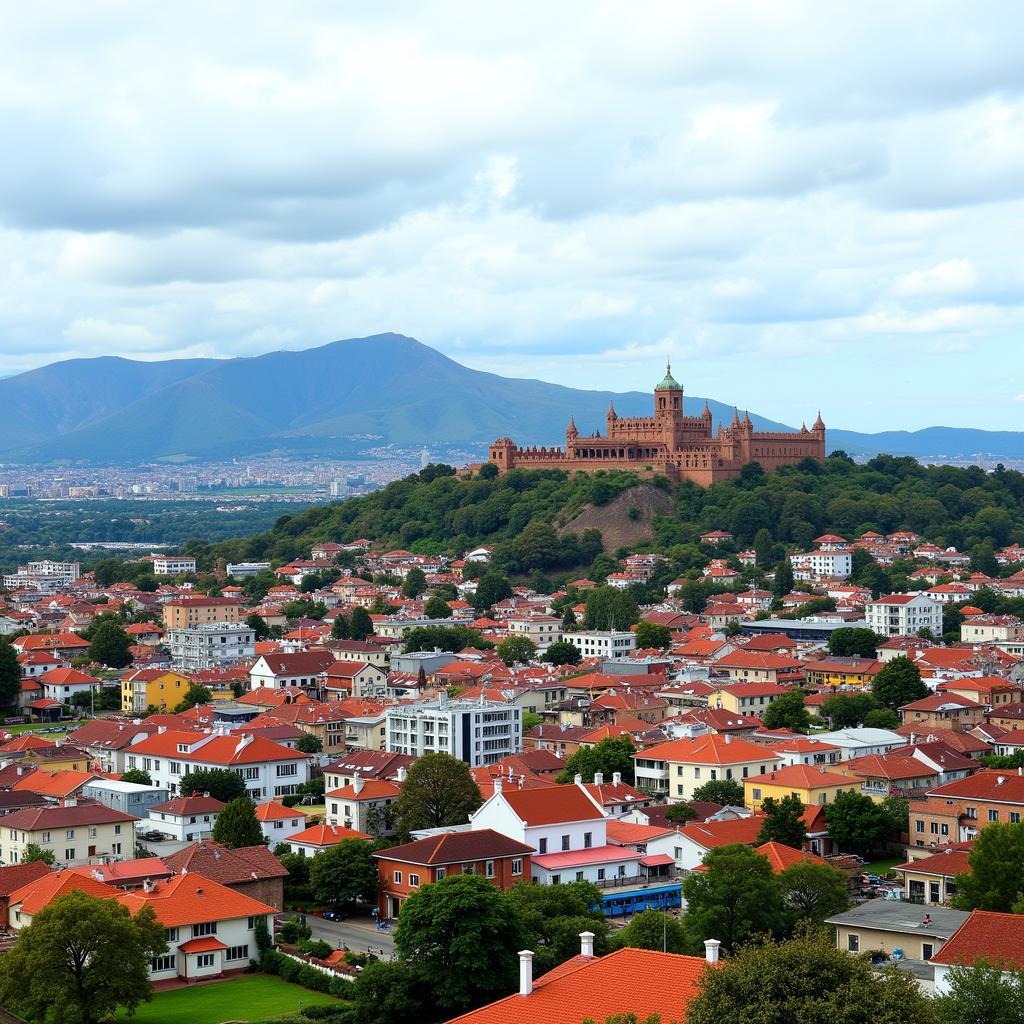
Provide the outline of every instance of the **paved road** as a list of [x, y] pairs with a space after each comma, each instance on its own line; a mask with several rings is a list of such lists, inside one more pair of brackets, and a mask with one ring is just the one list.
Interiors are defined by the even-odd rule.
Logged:
[[384, 950], [384, 958], [390, 958], [394, 949], [393, 939], [390, 932], [377, 930], [371, 918], [353, 918], [338, 922], [328, 921], [313, 915], [307, 915], [306, 922], [311, 929], [314, 938], [323, 939], [336, 948], [345, 945], [354, 950], [365, 952], [372, 946], [373, 951]]

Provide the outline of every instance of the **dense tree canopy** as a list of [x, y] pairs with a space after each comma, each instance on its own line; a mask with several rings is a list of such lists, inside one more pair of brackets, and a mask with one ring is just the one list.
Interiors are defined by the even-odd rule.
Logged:
[[180, 795], [187, 796], [196, 793], [209, 793], [212, 797], [226, 803], [245, 795], [246, 791], [244, 782], [238, 773], [230, 769], [199, 769], [185, 774], [182, 778], [179, 788]]
[[919, 668], [906, 657], [901, 655], [888, 661], [874, 677], [872, 683], [872, 693], [879, 704], [894, 711], [903, 705], [926, 697], [930, 692], [927, 685], [922, 681]]
[[265, 844], [265, 838], [255, 814], [255, 806], [248, 796], [240, 796], [230, 801], [217, 815], [212, 834], [213, 839], [232, 849], [243, 847], [261, 845]]
[[839, 657], [858, 657], [875, 659], [878, 646], [885, 639], [867, 628], [846, 627], [835, 630], [830, 636], [828, 643], [829, 653]]
[[735, 780], [718, 779], [720, 780], [710, 780], [694, 790], [693, 796], [694, 800], [726, 805], [742, 807], [744, 803], [744, 793], [743, 786]]
[[804, 705], [804, 696], [800, 689], [793, 689], [771, 700], [765, 709], [763, 719], [765, 727], [769, 729], [786, 729], [799, 732], [807, 730], [810, 722], [810, 715]]
[[576, 774], [581, 774], [585, 783], [593, 782], [595, 773], [602, 773], [606, 784], [612, 784], [614, 772], [621, 773], [623, 781], [633, 784], [635, 764], [632, 757], [636, 748], [629, 735], [618, 737], [608, 737], [591, 746], [582, 746], [566, 760], [564, 769], [558, 780], [564, 783], [571, 782]]
[[406, 780], [395, 803], [395, 808], [400, 829], [405, 833], [419, 829], [466, 823], [470, 813], [480, 806], [482, 801], [479, 789], [473, 779], [466, 763], [445, 753], [426, 753], [409, 768]]
[[765, 797], [760, 808], [765, 816], [758, 838], [758, 843], [776, 842], [794, 849], [801, 849], [807, 837], [806, 828], [802, 819], [804, 808], [798, 796], [791, 794], [781, 798]]
[[595, 934], [595, 954], [600, 955], [607, 951], [608, 926], [602, 911], [593, 909], [601, 903], [601, 892], [591, 883], [574, 881], [566, 884], [550, 885], [537, 885], [530, 882], [522, 882], [509, 889], [510, 904], [531, 940], [528, 947], [534, 951], [534, 975], [538, 976], [579, 953], [580, 949], [579, 932], [590, 931]]
[[1019, 901], [1024, 904], [1024, 823], [993, 823], [981, 829], [968, 856], [970, 872], [956, 876], [957, 891], [953, 904], [961, 909], [1011, 912]]
[[309, 871], [309, 881], [316, 900], [330, 906], [350, 906], [358, 901], [373, 902], [376, 896], [378, 876], [377, 863], [373, 856], [373, 847], [370, 841], [362, 839], [349, 839], [330, 847], [314, 856]]

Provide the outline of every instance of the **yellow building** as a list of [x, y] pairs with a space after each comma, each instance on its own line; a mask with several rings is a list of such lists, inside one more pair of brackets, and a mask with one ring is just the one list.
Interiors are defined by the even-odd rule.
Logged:
[[841, 793], [849, 791], [860, 791], [860, 780], [827, 771], [823, 767], [795, 764], [773, 770], [760, 775], [749, 777], [743, 780], [746, 807], [758, 810], [767, 796], [779, 799], [792, 795], [797, 796], [806, 807], [831, 803]]
[[864, 687], [870, 685], [883, 664], [875, 659], [854, 657], [834, 657], [805, 663], [804, 669], [807, 685], [814, 687]]
[[788, 692], [789, 687], [770, 681], [761, 680], [724, 685], [720, 686], [708, 695], [708, 708], [720, 708], [735, 714], [762, 716], [769, 703], [774, 699]]
[[183, 699], [192, 682], [185, 676], [165, 669], [138, 669], [122, 678], [121, 709], [125, 713], [143, 712], [152, 707], [169, 712]]

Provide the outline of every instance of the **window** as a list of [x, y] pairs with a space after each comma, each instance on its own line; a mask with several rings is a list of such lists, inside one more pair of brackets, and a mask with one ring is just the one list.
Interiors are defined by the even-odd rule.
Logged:
[[72, 829], [66, 831], [66, 836], [64, 837], [68, 840], [73, 840], [75, 837], [75, 831]]
[[556, 885], [561, 883], [561, 878], [560, 874], [555, 874], [551, 876], [551, 883]]
[[592, 832], [584, 832], [584, 848], [588, 849], [592, 847]]
[[1021, 816], [1019, 812], [1011, 811], [1010, 814], [1010, 823], [1019, 823], [1021, 820]]
[[178, 927], [173, 927], [165, 929], [165, 938], [168, 943], [177, 941], [179, 936], [179, 931]]
[[65, 860], [69, 862], [76, 859], [76, 852], [74, 848], [67, 848], [65, 851]]
[[414, 873], [410, 873], [409, 878], [409, 886], [412, 888], [418, 887], [420, 883], [420, 878], [418, 874]]
[[248, 930], [253, 930], [256, 926], [258, 918], [255, 916], [249, 916], [247, 920], [247, 926]]
[[396, 870], [393, 875], [393, 879], [396, 884], [402, 884], [403, 875], [401, 871]]
[[120, 835], [121, 833], [121, 824], [120, 826], [119, 824], [114, 826], [114, 834], [116, 835]]
[[298, 774], [297, 764], [294, 762], [286, 764], [277, 764], [276, 773], [278, 777], [293, 776]]
[[192, 925], [192, 936], [193, 938], [217, 934], [217, 921], [205, 922]]
[[446, 876], [446, 868], [442, 867], [436, 868], [435, 877], [436, 880], [440, 880]]
[[51, 842], [51, 834], [48, 830], [42, 833], [41, 840], [43, 843], [47, 843]]
[[168, 971], [176, 969], [176, 955], [170, 954], [151, 958], [151, 972], [155, 973]]
[[915, 823], [915, 828], [916, 832], [920, 833], [924, 833], [924, 821], [919, 819]]
[[761, 789], [757, 788], [752, 788], [752, 798], [756, 801], [761, 799]]
[[938, 824], [935, 822], [930, 822], [930, 833], [934, 835], [938, 835]]
[[513, 876], [523, 875], [523, 863], [521, 859], [512, 859], [511, 872]]
[[495, 874], [494, 860], [487, 860], [485, 863], [485, 876], [488, 878], [493, 878]]
[[204, 953], [197, 956], [197, 967], [200, 968], [212, 967], [215, 961], [215, 957], [213, 953]]
[[597, 880], [601, 881], [605, 880], [606, 874], [606, 868], [597, 868]]
[[538, 849], [540, 854], [547, 854], [547, 849], [548, 843], [546, 837], [541, 837], [539, 840], [539, 845]]
[[229, 961], [237, 960], [248, 959], [249, 955], [249, 948], [248, 944], [241, 945], [230, 947], [226, 950], [225, 959]]
[[584, 881], [584, 872], [581, 870], [576, 872], [575, 881]]
[[561, 838], [561, 847], [562, 851], [570, 851], [570, 835], [563, 835]]
[[934, 954], [934, 945], [931, 943], [922, 943], [922, 960], [927, 961], [931, 960]]
[[694, 779], [701, 779], [701, 771], [700, 767], [694, 767]]
[[990, 809], [988, 812], [988, 822], [999, 822], [999, 813], [998, 809]]
[[859, 935], [854, 933], [850, 933], [847, 938], [847, 945], [848, 951], [854, 953], [859, 952], [860, 946], [859, 939]]

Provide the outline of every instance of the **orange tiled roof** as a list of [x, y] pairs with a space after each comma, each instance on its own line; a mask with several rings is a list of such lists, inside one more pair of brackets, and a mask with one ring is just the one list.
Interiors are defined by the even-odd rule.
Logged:
[[959, 962], [972, 965], [977, 959], [984, 958], [991, 963], [1001, 963], [1009, 965], [1019, 970], [1024, 968], [1024, 918], [1020, 915], [974, 910], [932, 959], [934, 963], [953, 965]]
[[289, 837], [288, 842], [315, 846], [326, 847], [336, 845], [346, 840], [355, 839], [368, 840], [372, 837], [359, 831], [341, 826], [319, 824], [310, 827]]

